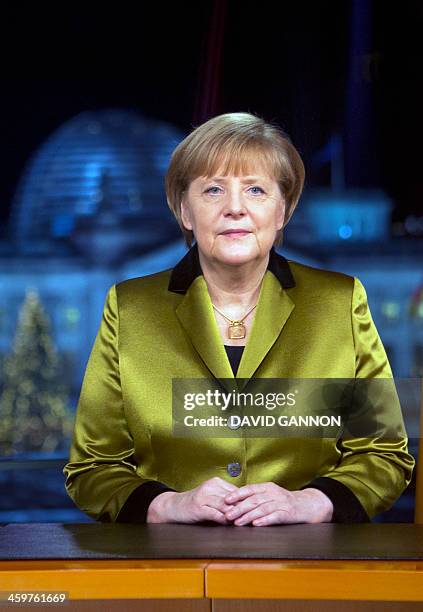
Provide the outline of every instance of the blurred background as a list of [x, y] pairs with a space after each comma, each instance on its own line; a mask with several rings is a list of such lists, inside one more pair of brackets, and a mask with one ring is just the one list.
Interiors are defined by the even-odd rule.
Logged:
[[[172, 149], [197, 125], [220, 112], [249, 111], [277, 123], [287, 132], [304, 159], [307, 177], [304, 193], [279, 250], [286, 258], [360, 277], [367, 290], [370, 308], [397, 378], [418, 383], [423, 373], [423, 296], [422, 53], [423, 4], [417, 0], [389, 3], [373, 0], [333, 0], [282, 2], [223, 0], [205, 0], [196, 4], [171, 2], [102, 4], [73, 2], [44, 8], [38, 3], [5, 3], [1, 9], [0, 202], [0, 522], [89, 522], [66, 495], [62, 470], [67, 460], [74, 415], [84, 371], [100, 321], [107, 290], [115, 282], [172, 267], [187, 252], [179, 230], [166, 204], [163, 180]], [[399, 501], [376, 521], [405, 522], [413, 521], [414, 480]], [[409, 391], [404, 409], [413, 455], [417, 452], [418, 386], [405, 384]]]

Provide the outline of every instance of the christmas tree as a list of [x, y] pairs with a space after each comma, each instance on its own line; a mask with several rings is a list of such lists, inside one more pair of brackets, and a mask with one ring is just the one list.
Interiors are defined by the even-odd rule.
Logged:
[[0, 399], [0, 456], [29, 452], [52, 452], [64, 449], [72, 431], [73, 417], [68, 408], [67, 391], [60, 361], [51, 339], [49, 319], [42, 306], [35, 290], [28, 290], [19, 315], [16, 333], [11, 354], [5, 358], [3, 373], [3, 388]]

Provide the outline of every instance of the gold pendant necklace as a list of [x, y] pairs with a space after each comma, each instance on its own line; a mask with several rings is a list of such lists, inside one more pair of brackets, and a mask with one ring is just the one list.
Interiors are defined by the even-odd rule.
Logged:
[[213, 307], [230, 323], [227, 330], [229, 339], [241, 339], [246, 337], [246, 327], [244, 324], [244, 322], [250, 313], [256, 308], [257, 304], [251, 308], [241, 320], [232, 320], [229, 318], [222, 312], [212, 303]]

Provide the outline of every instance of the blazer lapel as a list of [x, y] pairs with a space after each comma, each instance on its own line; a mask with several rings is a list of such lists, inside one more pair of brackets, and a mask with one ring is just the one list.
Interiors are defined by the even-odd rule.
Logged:
[[274, 274], [267, 269], [264, 277], [255, 316], [247, 343], [243, 352], [236, 378], [250, 379], [258, 368], [278, 338], [295, 305]]
[[216, 378], [234, 378], [233, 372], [230, 365], [215, 318], [211, 301], [204, 278], [201, 274], [192, 282], [183, 299], [176, 309], [176, 314], [181, 324], [185, 330], [195, 348], [207, 366]]

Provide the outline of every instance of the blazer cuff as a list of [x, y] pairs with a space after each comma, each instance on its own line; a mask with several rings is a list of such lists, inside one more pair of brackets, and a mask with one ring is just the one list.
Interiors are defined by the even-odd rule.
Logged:
[[175, 490], [158, 481], [147, 481], [135, 489], [130, 495], [121, 509], [116, 519], [116, 522], [125, 523], [146, 523], [148, 509], [153, 499], [162, 493], [170, 491], [175, 492]]
[[299, 489], [314, 488], [320, 490], [331, 500], [334, 508], [331, 523], [367, 523], [371, 522], [369, 517], [358, 499], [347, 486], [335, 479], [328, 477], [319, 477]]

